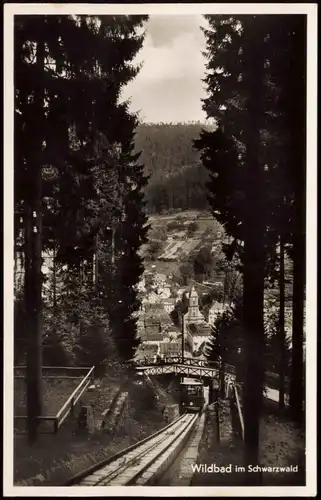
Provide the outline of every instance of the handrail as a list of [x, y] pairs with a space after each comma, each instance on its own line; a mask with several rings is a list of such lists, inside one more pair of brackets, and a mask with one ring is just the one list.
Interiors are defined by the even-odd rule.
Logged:
[[[60, 370], [64, 369], [73, 370], [80, 370], [84, 371], [89, 370], [93, 367], [82, 367], [64, 366], [48, 366], [44, 365], [43, 367], [42, 365], [42, 370], [49, 369]], [[14, 369], [25, 369], [28, 367], [25, 365], [18, 365], [14, 366]]]
[[240, 421], [242, 438], [244, 441], [244, 421], [241, 407], [238, 393], [236, 385], [233, 385], [236, 402], [238, 412]]
[[90, 378], [93, 372], [95, 367], [93, 366], [87, 374], [68, 399], [63, 406], [56, 415], [57, 423], [57, 428], [59, 428], [71, 410], [75, 405], [78, 401], [90, 383]]
[[[36, 416], [35, 418], [38, 420], [56, 420], [56, 416]], [[24, 415], [23, 416], [19, 415], [14, 416], [14, 419], [28, 419], [28, 416]]]
[[[42, 378], [47, 380], [51, 380], [52, 379], [57, 380], [58, 377], [59, 379], [60, 380], [78, 380], [82, 379], [83, 375], [74, 376], [62, 375], [58, 374], [60, 375], [42, 375]], [[21, 379], [26, 380], [26, 379], [25, 375], [14, 375], [14, 378], [17, 379]]]

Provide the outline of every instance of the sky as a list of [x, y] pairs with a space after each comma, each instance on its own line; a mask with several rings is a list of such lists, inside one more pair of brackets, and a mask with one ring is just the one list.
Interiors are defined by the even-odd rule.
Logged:
[[146, 35], [143, 46], [134, 62], [143, 62], [143, 66], [137, 76], [124, 90], [122, 98], [126, 99], [131, 98], [130, 110], [134, 112], [139, 111], [141, 120], [145, 122], [169, 122], [204, 121], [206, 117], [202, 109], [201, 98], [205, 97], [204, 84], [202, 80], [205, 75], [205, 60], [201, 52], [205, 49], [205, 37], [199, 26], [204, 26], [206, 22], [201, 15], [178, 16], [174, 15], [151, 15], [146, 25]]

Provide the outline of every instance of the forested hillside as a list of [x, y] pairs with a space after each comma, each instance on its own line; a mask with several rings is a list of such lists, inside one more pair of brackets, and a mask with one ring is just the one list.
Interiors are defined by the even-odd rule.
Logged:
[[200, 162], [199, 153], [193, 146], [193, 140], [197, 139], [202, 128], [202, 123], [180, 123], [176, 124], [142, 124], [137, 128], [135, 142], [137, 151], [142, 151], [140, 160], [145, 166], [145, 173], [150, 176], [148, 185], [146, 189], [146, 195], [149, 213], [158, 213], [174, 209], [203, 209], [207, 207], [205, 184], [208, 178], [208, 173]]

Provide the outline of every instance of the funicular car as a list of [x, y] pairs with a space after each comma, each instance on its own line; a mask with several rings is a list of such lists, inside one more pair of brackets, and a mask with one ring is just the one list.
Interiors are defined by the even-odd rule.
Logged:
[[204, 390], [202, 381], [197, 381], [190, 379], [183, 379], [180, 384], [180, 392], [181, 396], [180, 413], [186, 413], [184, 412], [191, 413], [200, 412], [203, 408], [205, 402], [204, 395]]

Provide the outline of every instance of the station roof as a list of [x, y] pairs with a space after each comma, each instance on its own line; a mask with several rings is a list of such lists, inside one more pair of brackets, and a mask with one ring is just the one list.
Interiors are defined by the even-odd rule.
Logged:
[[203, 382], [198, 381], [194, 380], [191, 380], [187, 381], [185, 380], [181, 382], [180, 385], [185, 385], [190, 386], [194, 385], [201, 386], [203, 385]]

